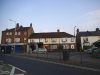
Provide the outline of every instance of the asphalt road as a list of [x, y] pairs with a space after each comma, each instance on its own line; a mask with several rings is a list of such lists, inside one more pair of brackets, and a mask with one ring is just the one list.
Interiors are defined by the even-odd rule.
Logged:
[[89, 70], [87, 70], [76, 68], [69, 67], [61, 65], [49, 63], [36, 60], [32, 59], [34, 60], [26, 58], [15, 57], [13, 56], [3, 56], [1, 57], [0, 55], [0, 60], [3, 60], [8, 63], [20, 68], [26, 71], [27, 71], [28, 75], [100, 75], [100, 72], [93, 71]]

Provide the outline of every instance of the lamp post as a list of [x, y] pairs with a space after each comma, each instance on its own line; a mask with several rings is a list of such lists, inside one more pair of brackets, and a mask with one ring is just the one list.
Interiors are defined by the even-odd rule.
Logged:
[[[15, 36], [16, 28], [15, 26], [14, 35], [14, 49], [13, 53], [15, 53]], [[16, 26], [17, 22], [11, 19], [8, 20], [11, 21], [15, 23]]]
[[75, 35], [75, 28], [78, 26], [74, 26], [74, 37]]

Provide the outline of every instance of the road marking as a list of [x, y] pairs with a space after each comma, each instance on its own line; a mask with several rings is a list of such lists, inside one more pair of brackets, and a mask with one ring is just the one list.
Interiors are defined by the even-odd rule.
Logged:
[[14, 67], [19, 70], [25, 73], [26, 73], [26, 71], [14, 66], [10, 64], [7, 65]]
[[15, 56], [16, 57], [25, 58], [33, 60], [42, 61], [40, 62], [45, 62], [49, 63], [56, 64], [64, 66], [72, 67], [81, 69], [94, 71], [100, 72], [100, 69], [97, 69], [86, 67], [79, 66], [67, 64], [61, 63], [50, 61], [39, 59], [33, 58], [35, 59], [27, 57]]
[[10, 75], [14, 75], [15, 69], [15, 67], [13, 65]]

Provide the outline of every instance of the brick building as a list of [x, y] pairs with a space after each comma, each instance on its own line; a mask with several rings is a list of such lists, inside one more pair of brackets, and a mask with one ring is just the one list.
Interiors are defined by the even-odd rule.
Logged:
[[[28, 37], [32, 34], [31, 33], [35, 32], [34, 31], [32, 27], [32, 22], [29, 27], [27, 27], [19, 26], [19, 23], [17, 23], [15, 28], [9, 29], [7, 29], [3, 31], [2, 32], [1, 45], [4, 46], [10, 46], [14, 49], [12, 50], [15, 50], [15, 52], [26, 52], [27, 48], [28, 41]], [[6, 49], [6, 48], [5, 47], [5, 49]]]

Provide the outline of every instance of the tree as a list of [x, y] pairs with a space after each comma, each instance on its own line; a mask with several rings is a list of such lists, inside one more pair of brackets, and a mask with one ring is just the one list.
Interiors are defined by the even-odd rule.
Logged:
[[43, 48], [43, 42], [39, 42], [38, 45], [39, 48]]
[[77, 33], [76, 38], [76, 47], [77, 51], [80, 51], [81, 49], [81, 40], [80, 33]]
[[35, 47], [34, 43], [30, 43], [29, 45], [32, 50], [32, 52], [35, 48]]
[[95, 42], [92, 44], [96, 47], [100, 47], [100, 40], [99, 40]]

